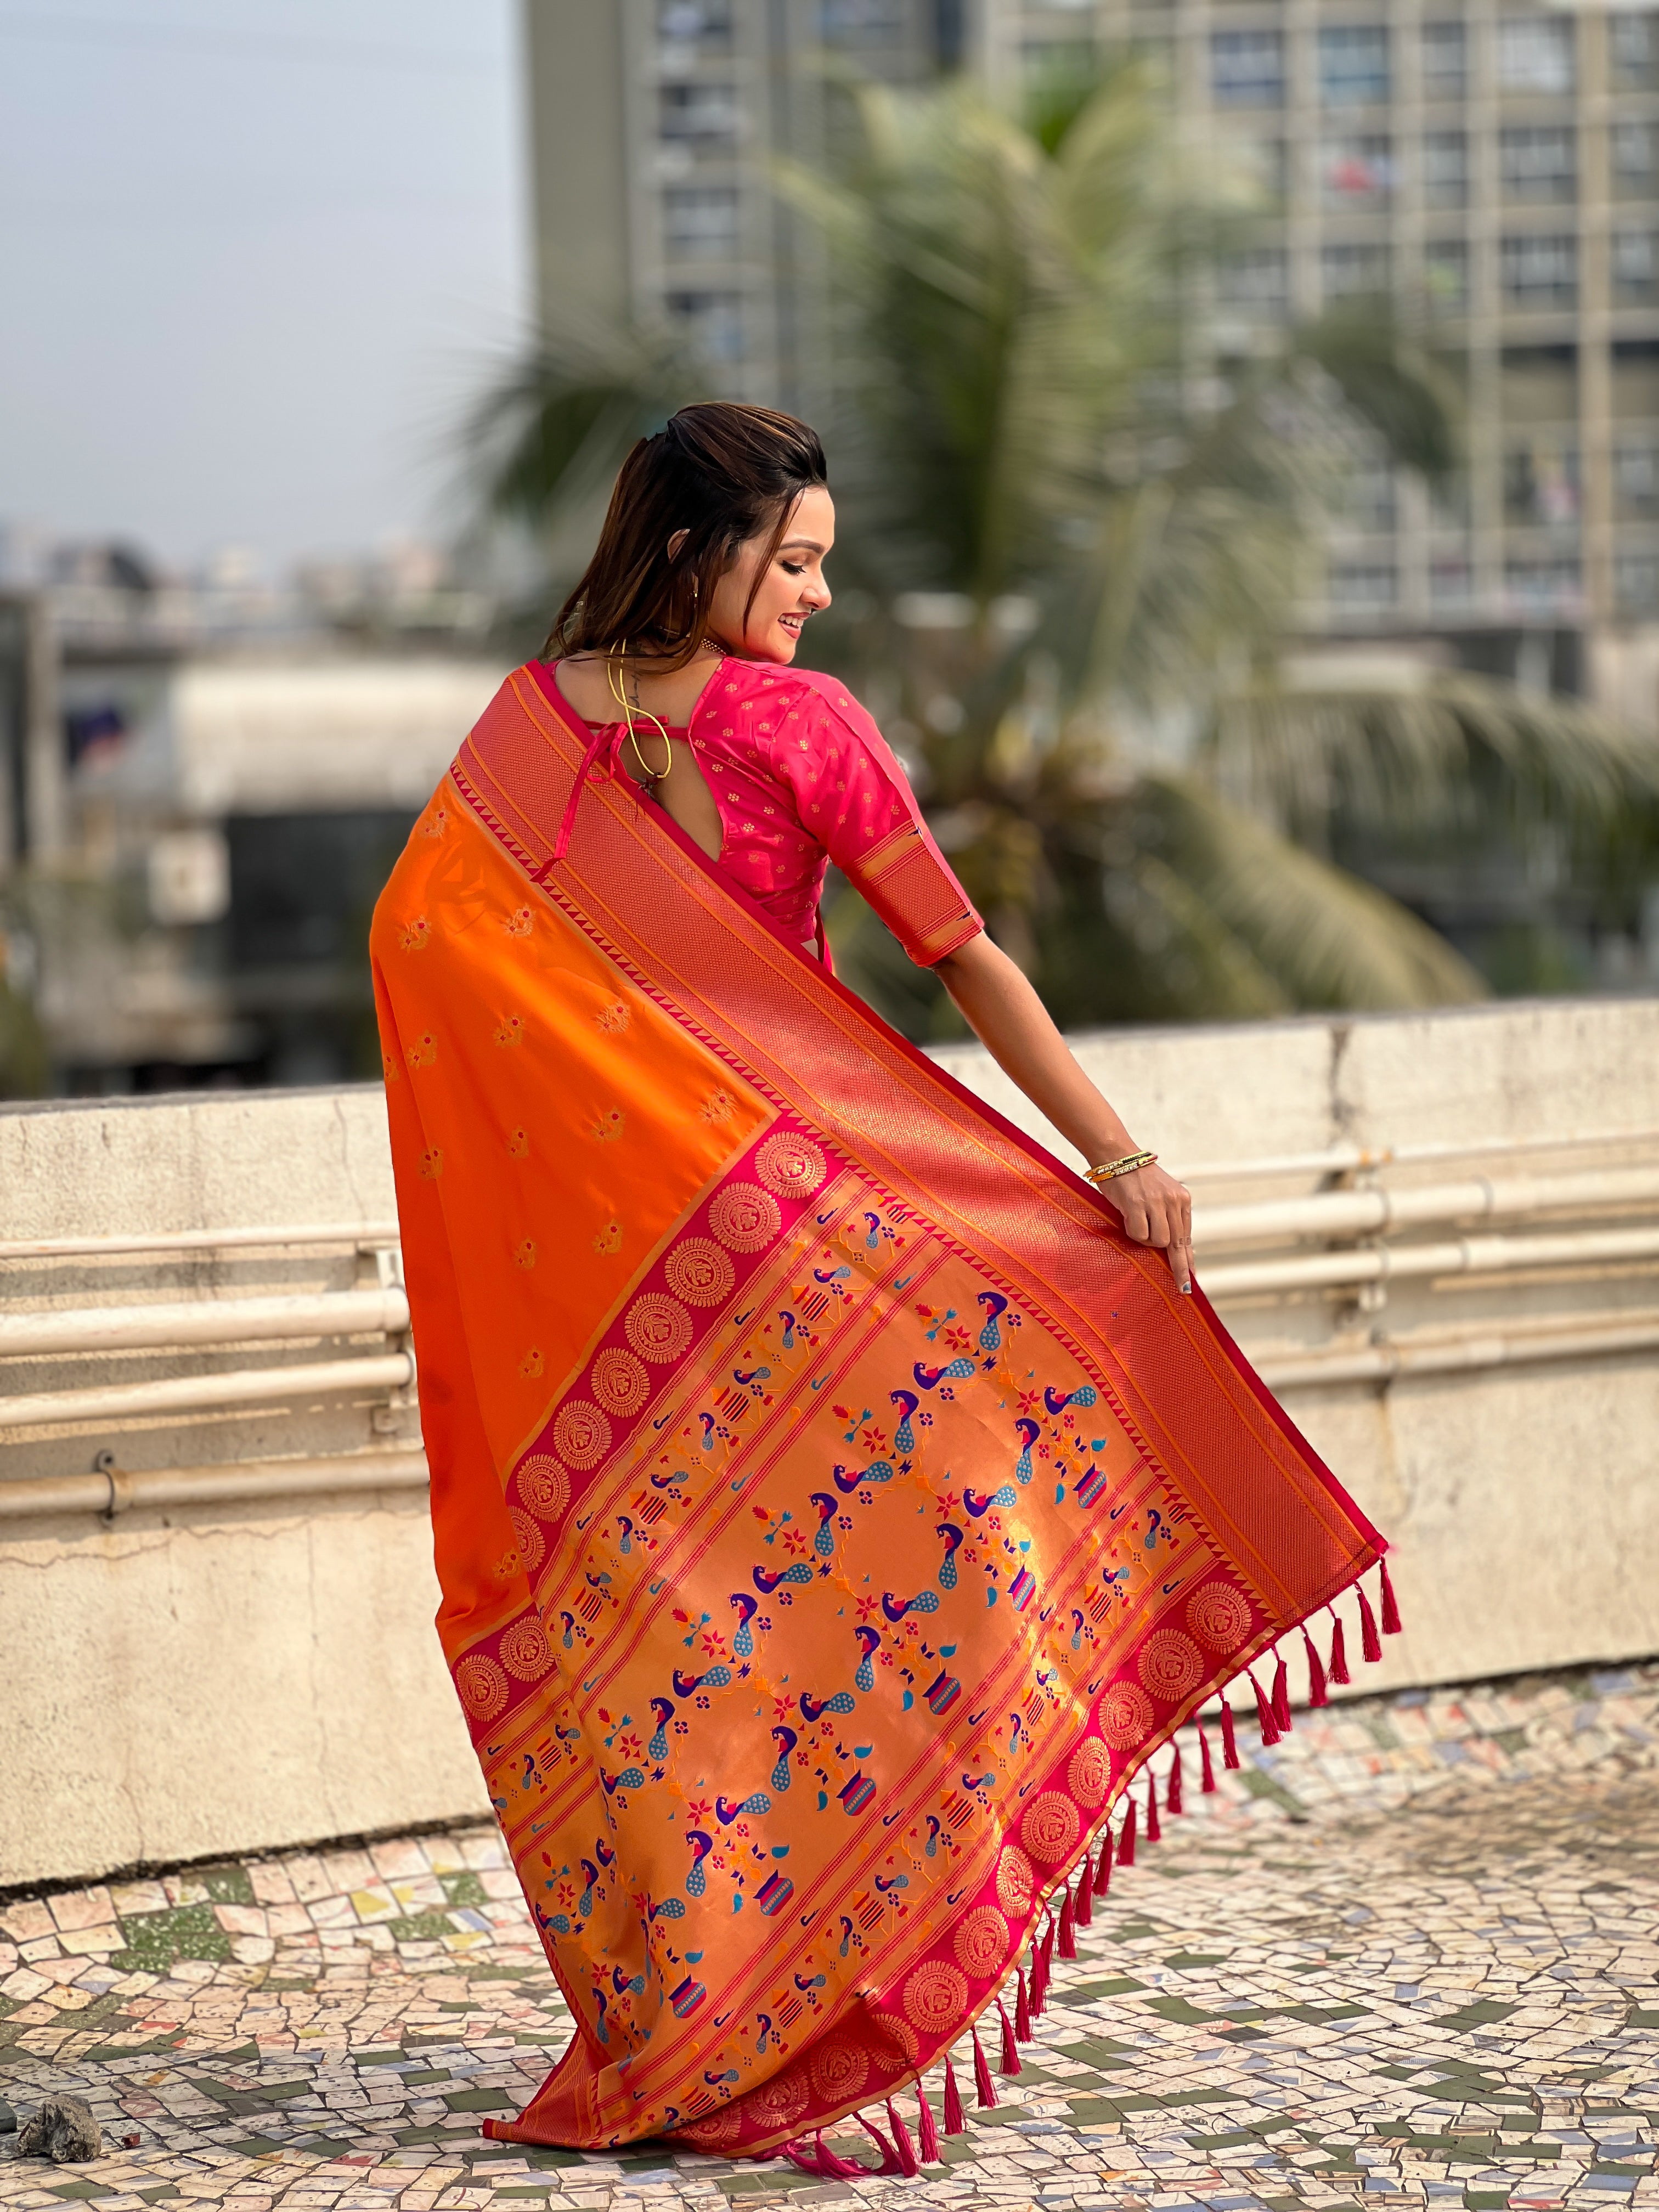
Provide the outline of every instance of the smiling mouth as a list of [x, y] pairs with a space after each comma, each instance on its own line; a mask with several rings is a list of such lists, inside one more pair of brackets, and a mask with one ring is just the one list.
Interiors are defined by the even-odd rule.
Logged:
[[803, 626], [810, 617], [811, 610], [783, 615], [779, 617], [780, 625], [798, 636]]

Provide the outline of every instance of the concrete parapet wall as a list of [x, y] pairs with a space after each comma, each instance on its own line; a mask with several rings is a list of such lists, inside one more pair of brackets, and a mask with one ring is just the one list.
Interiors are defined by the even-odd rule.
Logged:
[[[1, 1518], [0, 1887], [478, 1814], [484, 1795], [430, 1625], [437, 1598], [422, 1498], [410, 1489], [131, 1509], [111, 1522], [88, 1510]], [[1659, 1356], [1641, 1349], [1294, 1389], [1286, 1402], [1316, 1447], [1391, 1538], [1406, 1631], [1361, 1687], [1458, 1680], [1659, 1651]], [[1075, 1042], [1134, 1133], [1177, 1165], [1320, 1152], [1334, 1145], [1471, 1147], [1462, 1164], [1403, 1161], [1385, 1171], [1392, 1190], [1462, 1177], [1659, 1161], [1659, 1000], [1517, 1005], [1430, 1015], [1096, 1035]], [[390, 1219], [394, 1209], [380, 1095], [354, 1089], [0, 1109], [0, 1242]], [[1391, 1285], [1381, 1298], [1311, 1291], [1230, 1299], [1224, 1317], [1264, 1365], [1382, 1341], [1405, 1346], [1655, 1318], [1659, 1259]], [[135, 1470], [409, 1450], [414, 1419], [368, 1395], [0, 1432], [0, 1486], [85, 1474], [100, 1448]], [[0, 1267], [0, 1315], [137, 1300], [320, 1293], [362, 1285], [373, 1256], [338, 1249], [7, 1259]], [[5, 1360], [0, 1393], [202, 1372], [203, 1358], [184, 1352]], [[1042, 1133], [1037, 1117], [977, 1048], [946, 1048], [939, 1059], [1011, 1118]], [[1304, 1193], [1331, 1180], [1304, 1168], [1263, 1178], [1209, 1175], [1196, 1187], [1202, 1205]], [[1573, 1214], [1572, 1227], [1659, 1218], [1658, 1204]], [[1494, 1147], [1595, 1135], [1588, 1149], [1499, 1156]], [[211, 1357], [246, 1368], [246, 1347]]]

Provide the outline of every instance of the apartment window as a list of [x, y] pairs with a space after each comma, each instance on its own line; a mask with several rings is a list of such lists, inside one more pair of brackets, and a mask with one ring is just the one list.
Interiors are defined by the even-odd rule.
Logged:
[[1510, 199], [1560, 201], [1573, 198], [1576, 187], [1576, 134], [1571, 129], [1560, 127], [1510, 127], [1500, 131], [1500, 171], [1504, 195]]
[[735, 86], [729, 83], [695, 82], [665, 84], [659, 88], [659, 134], [664, 142], [709, 148], [734, 146], [738, 134], [739, 118]]
[[1577, 286], [1577, 240], [1571, 235], [1504, 237], [1501, 248], [1502, 287], [1506, 300], [1515, 307], [1528, 309], [1566, 308], [1576, 303]]
[[1326, 244], [1321, 250], [1321, 268], [1323, 295], [1327, 301], [1387, 291], [1389, 282], [1389, 258], [1388, 247], [1381, 243], [1350, 243]]
[[737, 253], [739, 241], [739, 199], [734, 187], [688, 187], [670, 189], [664, 198], [664, 240], [669, 255], [680, 258], [728, 258]]
[[1544, 525], [1559, 528], [1577, 523], [1580, 509], [1579, 459], [1576, 447], [1554, 446], [1543, 439], [1519, 440], [1510, 445], [1504, 455], [1504, 484], [1505, 516], [1514, 522]]
[[1644, 88], [1659, 82], [1659, 24], [1651, 12], [1616, 11], [1608, 15], [1609, 65], [1614, 85], [1625, 88]]
[[1332, 607], [1355, 610], [1387, 608], [1395, 603], [1398, 589], [1397, 572], [1392, 562], [1336, 562], [1330, 564], [1328, 572], [1327, 597]]
[[666, 304], [671, 315], [684, 326], [699, 351], [710, 362], [726, 362], [742, 358], [744, 351], [744, 306], [742, 295], [730, 290], [676, 290], [668, 295]]
[[1431, 556], [1430, 566], [1430, 597], [1435, 607], [1467, 604], [1472, 595], [1473, 586], [1472, 566], [1467, 554], [1442, 553]]
[[1466, 313], [1469, 296], [1469, 258], [1468, 244], [1462, 239], [1430, 240], [1424, 246], [1424, 279], [1431, 312], [1436, 315], [1452, 316]]
[[1395, 487], [1392, 471], [1385, 466], [1357, 469], [1343, 485], [1342, 510], [1346, 520], [1356, 529], [1379, 534], [1392, 532], [1396, 523]]
[[1275, 31], [1225, 31], [1212, 33], [1212, 88], [1216, 105], [1226, 106], [1274, 106], [1282, 105], [1285, 95], [1284, 42], [1281, 34]]
[[1570, 18], [1560, 15], [1504, 17], [1499, 24], [1498, 71], [1500, 88], [1509, 92], [1559, 95], [1571, 92], [1574, 83], [1573, 25]]
[[1389, 139], [1384, 136], [1364, 136], [1327, 138], [1321, 148], [1321, 179], [1324, 204], [1336, 210], [1362, 210], [1382, 206], [1394, 190], [1395, 174]]
[[1242, 251], [1225, 257], [1218, 268], [1218, 297], [1222, 307], [1255, 319], [1280, 322], [1287, 318], [1289, 308], [1288, 259], [1284, 249], [1263, 247]]
[[1614, 489], [1621, 512], [1641, 516], [1659, 514], [1659, 445], [1650, 437], [1622, 441], [1614, 451]]
[[1614, 564], [1615, 592], [1622, 611], [1651, 617], [1659, 602], [1659, 557], [1650, 552], [1630, 552], [1616, 555]]
[[1383, 25], [1327, 25], [1318, 31], [1318, 64], [1321, 100], [1328, 106], [1386, 103], [1389, 96], [1389, 33]]
[[1636, 193], [1651, 191], [1654, 182], [1656, 142], [1655, 127], [1649, 122], [1627, 120], [1615, 124], [1611, 135], [1611, 154], [1615, 191]]
[[1652, 230], [1614, 231], [1610, 242], [1610, 267], [1614, 299], [1618, 304], [1650, 304], [1659, 298], [1659, 239]]
[[1461, 207], [1467, 204], [1468, 191], [1468, 136], [1460, 131], [1427, 132], [1423, 140], [1422, 176], [1425, 204], [1437, 208]]
[[1424, 94], [1429, 100], [1462, 100], [1468, 93], [1468, 59], [1466, 30], [1462, 22], [1455, 20], [1426, 22], [1422, 27], [1422, 54]]
[[906, 10], [902, 0], [820, 0], [820, 33], [825, 44], [833, 46], [891, 46], [900, 42], [904, 33]]
[[659, 0], [657, 13], [659, 33], [661, 40], [678, 45], [730, 46], [732, 27], [731, 0]]
[[1504, 561], [1504, 582], [1510, 599], [1528, 612], [1576, 611], [1581, 587], [1580, 563], [1575, 557], [1515, 556]]

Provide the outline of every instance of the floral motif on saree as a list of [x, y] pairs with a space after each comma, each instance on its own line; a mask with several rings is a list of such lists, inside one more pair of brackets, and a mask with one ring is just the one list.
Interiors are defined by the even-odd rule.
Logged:
[[[1179, 1297], [1162, 1255], [1128, 1243], [1104, 1200], [900, 1040], [720, 874], [662, 814], [618, 779], [583, 782], [566, 859], [552, 850], [590, 741], [530, 669], [506, 683], [424, 815], [380, 903], [372, 939], [443, 1600], [439, 1632], [499, 1820], [576, 2030], [565, 2054], [521, 2118], [489, 2130], [519, 2141], [602, 2147], [665, 2132], [732, 2154], [766, 2154], [913, 2080], [994, 2004], [1033, 1930], [1147, 1759], [1203, 1701], [1380, 1558], [1382, 1543], [1254, 1378], [1201, 1297]], [[901, 825], [872, 874], [902, 900], [909, 850]], [[924, 891], [912, 921], [918, 941], [951, 923]]]

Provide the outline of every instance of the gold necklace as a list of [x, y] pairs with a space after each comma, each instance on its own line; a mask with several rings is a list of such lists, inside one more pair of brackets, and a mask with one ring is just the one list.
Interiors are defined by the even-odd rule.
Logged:
[[[627, 696], [628, 668], [625, 655], [614, 662], [607, 659], [607, 678], [613, 697], [622, 708], [630, 744], [639, 765], [647, 795], [654, 799], [659, 786], [672, 769], [672, 748], [667, 728], [658, 717], [643, 708], [639, 699], [636, 674], [633, 682], [634, 697], [631, 706]], [[663, 771], [653, 771], [643, 755], [633, 719], [635, 711], [653, 726], [665, 742], [666, 758]]]

